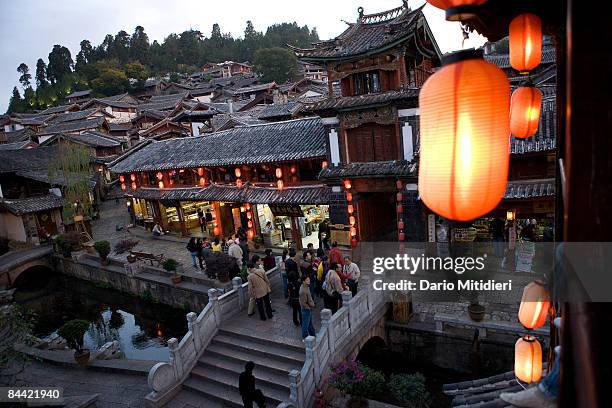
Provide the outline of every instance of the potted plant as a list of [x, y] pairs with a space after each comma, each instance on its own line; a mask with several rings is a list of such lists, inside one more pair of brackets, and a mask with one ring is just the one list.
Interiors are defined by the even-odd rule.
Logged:
[[478, 293], [475, 291], [469, 291], [468, 294], [468, 299], [470, 303], [468, 307], [468, 312], [470, 319], [476, 322], [479, 322], [483, 320], [485, 313], [485, 307], [479, 303], [478, 297]]
[[65, 339], [70, 347], [75, 350], [74, 355], [75, 361], [79, 364], [84, 365], [89, 361], [90, 355], [89, 349], [83, 348], [84, 340], [84, 335], [90, 325], [88, 321], [77, 319], [66, 322], [58, 331], [58, 334]]
[[111, 249], [109, 241], [103, 240], [102, 241], [98, 241], [94, 243], [94, 248], [99, 255], [100, 256], [101, 264], [106, 265], [108, 265], [108, 256], [110, 253]]
[[177, 271], [178, 263], [175, 259], [169, 258], [164, 261], [162, 265], [164, 269], [168, 272], [173, 272], [172, 281], [173, 284], [177, 284], [181, 282], [182, 281], [182, 277]]

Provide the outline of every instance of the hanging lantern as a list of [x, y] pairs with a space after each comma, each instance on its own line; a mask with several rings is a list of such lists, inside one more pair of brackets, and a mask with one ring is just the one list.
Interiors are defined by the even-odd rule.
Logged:
[[344, 181], [344, 185], [345, 189], [350, 190], [352, 187], [352, 183], [351, 185], [350, 179], [349, 181], [348, 179]]
[[400, 242], [405, 241], [405, 234], [404, 232], [400, 232], [398, 238]]
[[126, 186], [123, 182], [121, 185], [121, 188], [124, 192], [127, 188]]
[[297, 172], [297, 168], [296, 165], [291, 165], [290, 170], [291, 173], [294, 174]]
[[397, 202], [401, 202], [403, 199], [403, 194], [400, 192], [399, 191], [396, 195], [396, 200]]
[[427, 2], [433, 6], [446, 11], [446, 19], [449, 21], [458, 21], [466, 19], [474, 15], [476, 6], [483, 4], [488, 0], [427, 0]]
[[220, 230], [219, 227], [214, 227], [213, 232], [214, 235], [217, 236], [220, 234]]
[[398, 228], [399, 230], [403, 230], [404, 228], [404, 223], [403, 219], [400, 219], [398, 222]]
[[509, 82], [504, 72], [494, 65], [483, 60], [481, 50], [462, 50], [444, 58], [444, 66], [426, 81], [419, 95], [421, 134], [419, 177], [419, 192], [423, 201], [431, 210], [448, 219], [464, 221], [472, 220], [489, 212], [495, 208], [505, 193], [509, 161]]
[[201, 177], [199, 180], [199, 182], [200, 186], [204, 186], [206, 181], [204, 177]]
[[136, 181], [136, 176], [133, 172], [130, 176], [131, 181], [134, 182]]
[[514, 210], [508, 210], [506, 214], [506, 217], [507, 221], [514, 221], [515, 219], [516, 214]]
[[236, 178], [240, 178], [241, 176], [241, 169], [237, 167], [236, 169], [235, 167], [235, 174]]
[[204, 174], [204, 168], [201, 167], [197, 169], [198, 176], [202, 177]]
[[530, 13], [524, 13], [514, 18], [511, 22], [509, 28], [509, 45], [510, 63], [513, 68], [523, 73], [530, 71], [537, 67], [541, 63], [542, 49], [542, 33], [541, 20], [537, 15]]
[[352, 193], [348, 192], [346, 194], [346, 199], [348, 202], [352, 202], [353, 198]]
[[533, 329], [542, 327], [545, 324], [550, 306], [550, 295], [546, 287], [544, 282], [538, 280], [530, 283], [524, 287], [521, 303], [518, 314], [519, 320], [524, 327], [528, 329]]
[[284, 188], [284, 184], [283, 180], [278, 180], [277, 182], [277, 186], [278, 190], [283, 190]]
[[356, 235], [356, 229], [355, 227], [351, 227], [350, 230], [350, 235], [353, 237], [357, 236]]
[[397, 204], [396, 207], [396, 211], [398, 214], [402, 214], [403, 212], [403, 208], [402, 204]]
[[245, 206], [240, 206], [240, 212], [245, 212], [246, 210]]
[[279, 166], [279, 168], [276, 168], [275, 173], [276, 177], [280, 179], [281, 177], [282, 179], [282, 170]]
[[156, 178], [161, 181], [163, 178], [163, 173], [161, 172], [157, 172], [156, 174]]
[[248, 239], [253, 239], [254, 235], [254, 231], [251, 229], [249, 229], [248, 232]]
[[322, 169], [324, 169], [328, 168], [328, 162], [325, 160], [324, 160], [321, 165], [322, 167]]
[[519, 338], [515, 345], [515, 365], [514, 369], [517, 379], [526, 383], [536, 382], [541, 378], [542, 366], [542, 349], [540, 344], [534, 336], [526, 335], [521, 338]]
[[243, 184], [241, 179], [237, 179], [236, 182], [236, 186], [239, 188], [241, 188]]
[[354, 210], [354, 208], [352, 204], [350, 204], [347, 206], [347, 210], [348, 214], [353, 214]]
[[136, 190], [137, 186], [138, 185], [134, 182], [132, 182], [131, 185], [132, 190]]
[[513, 136], [520, 138], [525, 138], [533, 136], [537, 132], [540, 115], [542, 100], [542, 94], [539, 89], [532, 85], [518, 87], [512, 94], [511, 100], [510, 121], [510, 130]]
[[247, 219], [251, 220], [252, 218], [252, 214], [249, 210], [246, 215], [247, 215]]
[[253, 228], [253, 223], [250, 219], [247, 224], [248, 228]]
[[356, 238], [352, 238], [351, 240], [351, 244], [354, 249], [358, 244], [358, 242]]
[[403, 184], [401, 180], [397, 180], [396, 183], [396, 187], [398, 190], [402, 190], [403, 186]]
[[164, 184], [163, 181], [159, 181], [158, 185], [159, 189], [163, 189], [164, 188]]
[[354, 226], [356, 221], [354, 216], [350, 216], [349, 219], [349, 224], [352, 226]]
[[120, 175], [119, 178], [120, 182], [123, 183], [124, 183], [125, 179], [124, 175]]

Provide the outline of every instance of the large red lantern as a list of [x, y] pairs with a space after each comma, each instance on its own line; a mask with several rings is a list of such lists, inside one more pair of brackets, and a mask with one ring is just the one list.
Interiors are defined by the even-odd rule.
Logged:
[[124, 192], [127, 188], [127, 187], [123, 182], [121, 185], [121, 188]]
[[248, 232], [248, 239], [251, 239], [252, 240], [254, 236], [254, 231], [251, 229], [249, 229]]
[[348, 192], [346, 194], [346, 198], [347, 202], [352, 202], [353, 198], [353, 197], [352, 193]]
[[474, 14], [474, 7], [486, 2], [488, 0], [426, 0], [433, 6], [446, 11], [446, 19], [450, 21], [456, 21], [464, 19]]
[[352, 204], [350, 204], [347, 206], [347, 210], [348, 214], [353, 214], [354, 212], [354, 208]]
[[247, 219], [250, 220], [252, 219], [252, 214], [249, 210], [246, 215], [247, 215]]
[[243, 184], [241, 179], [237, 179], [236, 181], [236, 185], [239, 189], [240, 188], [244, 185]]
[[542, 349], [540, 344], [534, 336], [528, 335], [519, 338], [515, 345], [515, 365], [514, 370], [517, 379], [526, 383], [536, 382], [541, 378], [542, 368]]
[[328, 162], [324, 160], [321, 165], [322, 167], [322, 169], [324, 169], [328, 168]]
[[134, 182], [132, 182], [131, 185], [132, 190], [136, 190], [137, 188], [137, 184]]
[[283, 190], [284, 188], [284, 184], [283, 180], [277, 180], [277, 186], [278, 190]]
[[354, 226], [356, 222], [355, 218], [354, 216], [350, 216], [349, 219], [349, 224], [352, 226]]
[[250, 219], [247, 223], [248, 228], [253, 228], [253, 223]]
[[421, 198], [431, 210], [448, 219], [464, 221], [472, 220], [489, 212], [495, 208], [505, 193], [509, 161], [509, 82], [504, 72], [496, 66], [483, 60], [481, 50], [463, 50], [443, 58], [444, 66], [426, 81], [420, 92], [421, 147], [418, 185]]
[[355, 227], [351, 227], [350, 229], [350, 233], [351, 237], [355, 237], [356, 235], [356, 229]]
[[524, 327], [528, 329], [533, 329], [542, 327], [545, 323], [550, 307], [550, 295], [543, 281], [534, 281], [525, 286], [518, 314], [519, 320]]
[[235, 167], [235, 174], [236, 178], [240, 178], [241, 176], [241, 169], [237, 167], [236, 169]]
[[405, 241], [405, 234], [404, 232], [400, 232], [398, 237], [399, 241]]
[[159, 181], [158, 185], [159, 189], [163, 189], [164, 188], [164, 184], [163, 181]]
[[119, 178], [120, 182], [123, 183], [124, 183], [125, 179], [124, 175], [120, 175]]
[[293, 175], [294, 174], [297, 172], [297, 168], [296, 165], [291, 165], [290, 167], [290, 171]]
[[163, 178], [163, 173], [161, 172], [157, 172], [156, 174], [156, 178], [161, 181]]
[[403, 194], [401, 192], [397, 192], [399, 193], [396, 193], [396, 200], [397, 202], [401, 202], [403, 199]]
[[278, 178], [282, 178], [283, 172], [282, 174], [282, 170], [279, 166], [279, 168], [276, 168], [275, 173], [276, 177]]
[[198, 176], [202, 177], [204, 174], [204, 168], [201, 167], [197, 169]]
[[130, 176], [130, 178], [132, 182], [136, 181], [136, 176], [133, 172]]
[[200, 186], [204, 186], [206, 181], [204, 177], [201, 177], [199, 180], [199, 182]]
[[396, 211], [398, 214], [402, 214], [403, 212], [403, 208], [402, 204], [397, 204], [396, 207]]
[[513, 68], [521, 72], [531, 71], [539, 65], [541, 61], [542, 51], [542, 35], [541, 20], [537, 15], [530, 13], [525, 13], [519, 15], [512, 20], [509, 27], [509, 41], [510, 63]]
[[351, 185], [350, 179], [349, 181], [348, 179], [344, 181], [344, 185], [345, 189], [349, 190], [350, 189], [352, 188], [352, 183]]
[[218, 236], [220, 232], [220, 231], [219, 227], [214, 227], [213, 232], [215, 236]]
[[510, 123], [510, 130], [513, 136], [520, 138], [525, 138], [533, 136], [537, 132], [540, 115], [542, 100], [542, 92], [533, 85], [518, 87], [512, 94], [511, 100]]

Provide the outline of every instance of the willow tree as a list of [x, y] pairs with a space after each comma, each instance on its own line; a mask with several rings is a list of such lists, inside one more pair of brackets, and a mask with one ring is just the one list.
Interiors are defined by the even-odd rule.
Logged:
[[53, 184], [58, 184], [62, 185], [62, 192], [65, 199], [62, 215], [64, 220], [74, 220], [75, 215], [92, 216], [92, 202], [93, 198], [91, 186], [91, 181], [92, 175], [90, 165], [90, 155], [88, 149], [83, 146], [64, 142], [60, 140], [58, 153], [55, 159], [50, 163], [49, 170], [49, 177]]

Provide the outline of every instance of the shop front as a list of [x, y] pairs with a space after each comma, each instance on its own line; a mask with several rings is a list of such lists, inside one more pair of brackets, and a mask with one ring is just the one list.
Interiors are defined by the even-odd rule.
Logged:
[[[261, 228], [261, 235], [263, 239], [264, 246], [269, 247], [281, 247], [285, 248], [294, 246], [299, 248], [298, 239], [302, 248], [305, 248], [311, 242], [315, 248], [319, 248], [319, 227], [322, 222], [329, 220], [329, 205], [310, 205], [288, 204], [261, 204], [256, 206], [257, 219]], [[266, 227], [270, 221], [270, 227], [266, 228]]]

